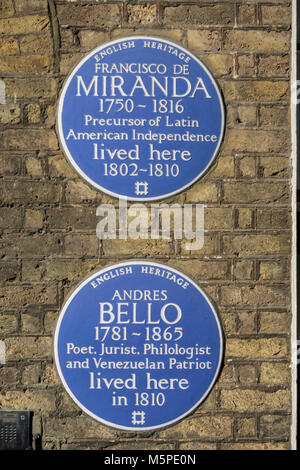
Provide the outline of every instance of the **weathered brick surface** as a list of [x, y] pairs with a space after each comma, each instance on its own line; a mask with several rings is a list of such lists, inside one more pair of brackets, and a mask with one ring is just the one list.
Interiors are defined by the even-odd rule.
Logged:
[[270, 391], [263, 391], [259, 389], [243, 389], [239, 390], [221, 390], [220, 397], [220, 405], [222, 409], [227, 410], [246, 411], [279, 410], [283, 410], [289, 407], [290, 399], [290, 394], [288, 390], [279, 390], [274, 392]]
[[[0, 5], [0, 78], [5, 84], [5, 103], [0, 104], [0, 163], [1, 185], [0, 224], [0, 340], [6, 343], [6, 364], [0, 365], [0, 408], [31, 409], [35, 414], [35, 426], [42, 435], [43, 448], [53, 450], [98, 449], [263, 450], [286, 450], [291, 448], [291, 349], [290, 345], [291, 323], [291, 162], [290, 151], [291, 2], [287, 0], [223, 1], [147, 1], [88, 0], [1, 0]], [[135, 34], [163, 37], [182, 45], [199, 57], [217, 79], [224, 96], [226, 109], [226, 132], [220, 154], [203, 179], [170, 201], [176, 203], [205, 203], [205, 245], [199, 250], [185, 250], [186, 240], [100, 240], [96, 236], [96, 207], [101, 202], [116, 205], [116, 201], [94, 190], [78, 177], [60, 151], [55, 128], [56, 105], [63, 81], [73, 65], [91, 49], [109, 40]], [[62, 303], [74, 286], [92, 271], [115, 261], [131, 257], [155, 258], [181, 269], [200, 283], [218, 307], [226, 341], [224, 365], [216, 386], [206, 400], [194, 414], [173, 426], [144, 438], [101, 425], [86, 415], [79, 415], [77, 407], [64, 390], [53, 364], [53, 332]]]
[[243, 51], [264, 51], [266, 52], [277, 51], [281, 52], [289, 50], [290, 38], [290, 33], [287, 31], [280, 31], [278, 32], [266, 30], [257, 30], [254, 35], [252, 30], [243, 31], [245, 30], [227, 30], [225, 36], [225, 49]]
[[61, 24], [75, 26], [75, 25], [88, 26], [101, 27], [106, 26], [119, 25], [121, 17], [120, 16], [120, 8], [118, 4], [100, 5], [73, 5], [68, 4], [66, 5], [58, 5], [57, 8], [58, 19]]
[[29, 16], [24, 16], [16, 17], [12, 18], [0, 19], [0, 34], [24, 34], [40, 32], [45, 30], [49, 28], [50, 21], [48, 16], [44, 15], [31, 15]]

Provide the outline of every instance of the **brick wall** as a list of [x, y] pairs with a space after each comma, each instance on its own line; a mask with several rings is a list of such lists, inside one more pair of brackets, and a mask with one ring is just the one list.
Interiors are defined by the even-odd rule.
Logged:
[[[290, 79], [291, 2], [283, 0], [215, 1], [107, 1], [2, 0], [0, 4], [0, 83], [5, 85], [5, 99], [0, 106], [1, 223], [0, 296], [0, 339], [6, 346], [6, 361], [0, 368], [0, 408], [27, 409], [34, 411], [34, 431], [42, 433], [43, 449], [289, 449], [291, 412], [290, 338], [291, 330], [290, 263], [291, 243]], [[71, 168], [60, 151], [55, 129], [56, 106], [62, 83], [74, 64], [90, 50], [108, 40], [135, 34], [152, 35], [169, 39], [187, 48], [204, 62], [218, 81], [224, 95], [227, 115], [226, 133], [221, 151], [214, 165], [202, 180], [171, 201], [182, 203], [205, 203], [205, 244], [201, 250], [188, 253], [179, 241], [137, 240], [134, 244], [122, 240], [99, 240], [96, 236], [96, 207], [102, 202], [117, 203], [86, 185]], [[134, 257], [151, 257], [180, 268], [199, 282], [218, 306], [226, 337], [225, 362], [220, 378], [207, 399], [190, 417], [162, 431], [135, 434], [116, 430], [102, 425], [82, 413], [65, 392], [55, 371], [53, 360], [53, 331], [64, 298], [77, 283], [94, 269], [115, 261]]]

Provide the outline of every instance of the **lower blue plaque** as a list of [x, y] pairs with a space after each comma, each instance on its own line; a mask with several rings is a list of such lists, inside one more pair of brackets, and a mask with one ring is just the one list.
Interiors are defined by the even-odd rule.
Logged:
[[215, 309], [208, 297], [196, 283], [184, 274], [170, 266], [150, 261], [132, 260], [109, 266], [91, 275], [76, 288], [65, 303], [59, 317], [55, 334], [55, 360], [60, 377], [66, 390], [83, 411], [100, 422], [119, 429], [135, 431], [156, 429], [173, 424], [193, 411], [207, 396], [217, 379], [223, 355], [223, 340], [221, 326]]

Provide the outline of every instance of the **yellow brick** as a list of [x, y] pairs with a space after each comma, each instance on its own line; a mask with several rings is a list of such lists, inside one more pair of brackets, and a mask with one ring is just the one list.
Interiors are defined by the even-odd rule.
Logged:
[[57, 81], [53, 78], [38, 76], [40, 77], [36, 77], [24, 78], [23, 77], [5, 78], [4, 81], [6, 85], [6, 96], [14, 99], [29, 98], [55, 98], [57, 94]]
[[9, 361], [13, 360], [26, 359], [32, 359], [30, 360], [39, 359], [50, 359], [52, 356], [52, 343], [51, 338], [47, 337], [31, 337], [10, 337], [5, 340], [7, 360]]
[[2, 104], [0, 107], [0, 123], [3, 124], [16, 124], [20, 123], [21, 119], [21, 108], [19, 104], [15, 103], [8, 103], [6, 104]]
[[158, 437], [162, 439], [182, 439], [183, 434], [187, 438], [191, 438], [196, 439], [200, 437], [221, 438], [230, 437], [232, 433], [232, 422], [229, 416], [199, 416], [184, 420], [178, 424], [158, 433]]
[[260, 279], [265, 280], [276, 280], [281, 281], [287, 279], [288, 275], [288, 268], [286, 264], [281, 260], [279, 261], [261, 261], [260, 266]]
[[228, 30], [225, 34], [225, 49], [232, 50], [241, 50], [265, 52], [276, 51], [289, 51], [290, 43], [290, 31], [272, 31], [248, 30]]
[[238, 73], [239, 77], [253, 77], [257, 74], [256, 73], [255, 54], [244, 54], [242, 55], [238, 55], [237, 60], [237, 65]]
[[19, 53], [19, 48], [16, 39], [12, 38], [7, 38], [3, 39], [0, 39], [0, 56], [14, 55]]
[[195, 243], [198, 242], [194, 239], [190, 240], [183, 238], [182, 242], [181, 243], [181, 252], [182, 256], [193, 255], [201, 255], [205, 256], [212, 255], [216, 255], [217, 253], [217, 236], [214, 234], [205, 234], [204, 237], [204, 242], [202, 247], [197, 249], [197, 245], [193, 245], [193, 249], [189, 249], [187, 248], [187, 244]]
[[247, 334], [256, 333], [257, 329], [256, 324], [256, 314], [257, 313], [249, 311], [251, 312], [245, 311], [247, 312], [241, 311], [243, 312], [238, 312], [238, 333], [243, 334]]
[[291, 216], [290, 212], [286, 209], [262, 209], [257, 209], [257, 228], [262, 229], [284, 229], [290, 227], [291, 221]]
[[281, 25], [290, 25], [291, 21], [292, 7], [283, 5], [261, 5], [262, 24]]
[[186, 195], [186, 203], [195, 202], [217, 202], [218, 198], [218, 191], [216, 183], [206, 182], [198, 182], [193, 185], [191, 189], [187, 190]]
[[236, 389], [234, 390], [221, 390], [220, 397], [220, 407], [225, 410], [236, 410], [240, 412], [245, 411], [259, 411], [272, 409], [277, 410], [281, 410], [289, 408], [290, 404], [290, 394], [289, 390], [280, 390], [273, 392], [267, 392], [259, 390], [245, 389], [240, 390]]
[[[93, 201], [97, 200], [98, 194], [95, 190], [93, 190], [85, 183], [81, 181], [69, 181], [66, 186], [65, 196], [67, 203], [77, 203], [89, 201]], [[59, 159], [59, 161], [55, 161], [55, 163], [53, 159], [53, 164], [55, 164], [55, 168], [59, 173], [63, 170], [64, 172], [65, 166], [64, 161]]]
[[247, 4], [245, 5], [241, 4], [243, 5], [239, 5], [238, 10], [238, 22], [241, 26], [241, 24], [246, 25], [251, 25], [256, 23], [256, 16], [255, 7], [256, 6]]
[[52, 50], [53, 42], [50, 34], [30, 34], [23, 36], [20, 40], [20, 48], [22, 54], [39, 53], [48, 53]]
[[255, 366], [249, 365], [240, 365], [238, 368], [238, 378], [240, 383], [243, 384], [255, 384], [257, 381], [256, 370]]
[[252, 214], [252, 210], [247, 208], [239, 208], [237, 211], [237, 217], [238, 228], [243, 229], [247, 229], [252, 228], [253, 223], [252, 220], [253, 219]]
[[40, 107], [38, 103], [32, 103], [26, 106], [26, 108], [27, 118], [29, 123], [40, 123], [41, 113]]
[[246, 451], [253, 450], [261, 451], [266, 450], [275, 450], [279, 451], [286, 450], [290, 449], [290, 444], [287, 442], [262, 442], [264, 443], [256, 442], [251, 442], [247, 441], [246, 443], [228, 443], [230, 444], [222, 443], [221, 446], [221, 450], [242, 450]]
[[279, 334], [288, 333], [290, 326], [291, 318], [287, 313], [283, 312], [260, 312], [260, 320], [259, 325], [260, 323], [259, 333], [269, 333], [273, 334], [275, 333]]
[[206, 261], [200, 260], [196, 263], [191, 260], [173, 260], [173, 259], [169, 262], [172, 266], [190, 274], [193, 278], [197, 280], [201, 280], [226, 279], [227, 275], [228, 267], [226, 261], [212, 261], [214, 260]]
[[35, 33], [43, 31], [49, 28], [49, 20], [48, 16], [30, 15], [32, 16], [26, 16], [4, 19], [0, 19], [0, 34], [20, 34]]
[[217, 77], [226, 76], [228, 77], [232, 74], [234, 66], [234, 60], [233, 55], [227, 54], [221, 54], [219, 53], [215, 54], [211, 53], [207, 55], [198, 55], [199, 59], [206, 65], [213, 75]]
[[257, 107], [252, 105], [247, 106], [241, 105], [242, 106], [238, 106], [237, 113], [237, 115], [239, 123], [244, 125], [251, 126], [255, 126], [257, 122]]
[[277, 286], [255, 285], [250, 288], [247, 286], [225, 286], [221, 287], [222, 305], [243, 306], [250, 306], [254, 307], [269, 306], [276, 306], [285, 307], [289, 300], [289, 294], [288, 289], [284, 286], [279, 285]]
[[60, 24], [72, 26], [85, 26], [90, 28], [93, 27], [101, 28], [109, 26], [119, 26], [121, 23], [120, 13], [122, 8], [117, 4], [112, 3], [108, 4], [97, 2], [97, 4], [76, 4], [68, 2], [66, 5], [56, 5], [57, 16]]
[[36, 128], [34, 129], [28, 129], [25, 134], [24, 130], [16, 129], [10, 129], [0, 133], [0, 149], [3, 150], [32, 150], [36, 149], [37, 150], [58, 150], [58, 145], [57, 138], [55, 133], [52, 129], [50, 130]]
[[164, 24], [194, 24], [201, 25], [234, 24], [234, 12], [233, 5], [222, 3], [224, 4], [204, 5], [181, 5], [173, 7], [166, 6], [164, 14]]
[[277, 152], [282, 153], [288, 152], [290, 143], [288, 135], [285, 131], [267, 131], [244, 129], [229, 129], [226, 134], [223, 146], [223, 152], [235, 151], [236, 152], [250, 152], [273, 153]]
[[82, 59], [83, 55], [83, 53], [73, 52], [71, 53], [62, 53], [61, 56], [60, 67], [62, 75], [63, 74], [69, 74], [74, 66]]
[[225, 334], [232, 334], [236, 333], [237, 329], [237, 319], [235, 314], [231, 313], [221, 313], [222, 326], [224, 330]]
[[205, 207], [205, 230], [229, 230], [233, 228], [233, 216], [232, 209], [224, 207], [225, 208], [213, 207]]
[[255, 178], [256, 174], [256, 158], [254, 157], [244, 157], [239, 160], [239, 169], [240, 177], [247, 178]]
[[43, 212], [38, 210], [28, 209], [27, 209], [25, 213], [25, 217], [24, 228], [27, 229], [38, 229], [42, 228], [43, 224]]
[[4, 18], [15, 15], [14, 14], [14, 9], [13, 5], [12, 0], [1, 0], [0, 5], [0, 18]]
[[282, 157], [277, 157], [273, 156], [275, 157], [261, 157], [260, 162], [260, 169], [263, 174], [264, 177], [276, 177], [281, 178], [285, 176], [288, 176], [289, 162], [290, 161], [286, 158]]
[[203, 442], [192, 440], [194, 441], [188, 442], [179, 443], [179, 449], [182, 450], [192, 450], [190, 451], [197, 450], [216, 450], [216, 444]]
[[[146, 30], [137, 26], [134, 28], [121, 28], [113, 29], [111, 33], [111, 39], [114, 39], [123, 37], [127, 37], [133, 35], [144, 35]], [[175, 28], [170, 29], [167, 27], [159, 30], [159, 37], [165, 38], [176, 42], [181, 43], [183, 38], [183, 32], [181, 29]], [[147, 35], [150, 36], [157, 37], [158, 33], [158, 30], [153, 28], [147, 27]]]
[[20, 410], [29, 409], [34, 412], [53, 413], [56, 409], [56, 396], [54, 390], [26, 390], [25, 393], [22, 389], [21, 391], [8, 391], [4, 394], [0, 396], [0, 404], [1, 408], [11, 408], [11, 404], [14, 403], [14, 409]]
[[156, 20], [157, 9], [156, 5], [152, 4], [152, 5], [147, 4], [145, 5], [128, 5], [127, 7], [128, 19], [128, 23], [131, 24], [144, 24], [142, 25], [153, 24]]
[[43, 372], [42, 377], [42, 383], [48, 385], [58, 385], [60, 384], [60, 380], [54, 366], [47, 364]]
[[[66, 158], [60, 155], [56, 155], [48, 158], [50, 176], [59, 177], [73, 178], [77, 175], [71, 166], [67, 161]], [[69, 190], [70, 192], [70, 187]]]
[[225, 156], [219, 155], [212, 167], [208, 170], [210, 178], [233, 178], [235, 173], [234, 162], [234, 157], [230, 156]]
[[189, 49], [196, 54], [203, 51], [209, 51], [216, 50], [220, 49], [222, 42], [222, 37], [220, 31], [198, 30], [188, 30], [187, 35]]
[[276, 101], [281, 100], [287, 98], [289, 91], [289, 83], [286, 81], [250, 81], [242, 80], [240, 81], [229, 81], [225, 83], [223, 89], [227, 100], [240, 100], [260, 102], [261, 101]]
[[84, 48], [95, 48], [100, 45], [104, 42], [108, 40], [108, 34], [102, 31], [87, 30], [83, 30], [79, 32], [78, 36], [80, 41], [80, 45]]
[[250, 182], [246, 181], [241, 183], [239, 182], [234, 183], [224, 182], [224, 202], [228, 203], [231, 202], [243, 204], [244, 203], [261, 203], [266, 202], [287, 203], [289, 200], [289, 187], [284, 183]]
[[290, 68], [290, 58], [288, 54], [285, 54], [280, 56], [276, 55], [267, 56], [263, 56], [259, 58], [258, 67], [258, 74], [263, 77], [275, 77], [277, 76], [284, 77], [288, 75]]
[[3, 335], [11, 334], [16, 332], [17, 326], [17, 319], [15, 315], [8, 315], [0, 314], [0, 334]]
[[260, 108], [260, 124], [263, 126], [277, 126], [277, 127], [285, 125], [289, 120], [289, 114], [287, 106], [269, 105], [264, 106], [263, 104]]
[[172, 245], [169, 241], [155, 240], [142, 240], [140, 239], [134, 240], [134, 243], [130, 243], [126, 240], [108, 240], [103, 240], [103, 248], [104, 256], [146, 256], [159, 257], [166, 256], [170, 255], [173, 251]]
[[223, 253], [232, 255], [236, 253], [240, 255], [257, 255], [285, 253], [286, 255], [290, 250], [290, 240], [289, 235], [284, 233], [279, 235], [259, 234], [235, 235], [237, 236], [225, 235], [223, 238]]
[[[45, 438], [65, 439], [69, 438], [73, 439], [85, 437], [86, 439], [93, 438], [97, 440], [102, 439], [106, 440], [111, 439], [115, 440], [117, 436], [117, 431], [112, 428], [105, 426], [85, 415], [80, 416], [75, 416], [60, 418], [57, 417], [53, 418], [48, 418], [45, 424], [44, 433]], [[78, 407], [72, 404], [72, 412], [78, 411]]]
[[248, 279], [252, 279], [253, 277], [253, 270], [254, 272], [253, 262], [250, 260], [240, 260], [242, 261], [237, 261], [234, 267], [234, 275], [235, 279], [243, 280]]
[[255, 418], [238, 418], [237, 421], [237, 433], [238, 437], [254, 437], [256, 434], [256, 423]]
[[268, 362], [264, 362], [261, 364], [260, 375], [260, 383], [268, 385], [285, 385], [289, 384], [291, 379], [290, 374], [290, 365], [285, 363]]
[[12, 73], [28, 73], [41, 74], [49, 72], [51, 70], [53, 63], [53, 57], [46, 55], [31, 55], [29, 56], [16, 56], [0, 57], [0, 67], [3, 72]]
[[[20, 308], [25, 305], [56, 305], [56, 288], [52, 286], [47, 287], [38, 285], [33, 287], [21, 287], [17, 286], [13, 287], [6, 287], [5, 289], [6, 293], [4, 298], [4, 296], [0, 298], [0, 307], [18, 307]], [[3, 287], [0, 290], [1, 295], [3, 295]], [[18, 339], [22, 342], [22, 337]]]
[[20, 0], [22, 1], [17, 0], [15, 3], [16, 11], [18, 13], [30, 12], [46, 10], [47, 12], [48, 4], [47, 0]]

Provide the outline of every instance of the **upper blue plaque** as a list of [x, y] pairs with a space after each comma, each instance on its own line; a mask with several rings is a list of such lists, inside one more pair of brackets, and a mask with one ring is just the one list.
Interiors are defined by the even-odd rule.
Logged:
[[84, 179], [93, 186], [110, 195], [131, 200], [150, 201], [172, 196], [193, 184], [210, 166], [217, 154], [223, 137], [224, 125], [224, 108], [220, 92], [210, 72], [196, 57], [181, 47], [164, 39], [138, 36], [124, 38], [105, 44], [94, 50], [81, 60], [66, 80], [61, 93], [58, 109], [58, 134], [64, 152], [71, 164]]
[[121, 429], [139, 431], [154, 429], [172, 424], [189, 414], [206, 398], [217, 378], [223, 354], [223, 341], [220, 323], [214, 307], [204, 292], [189, 277], [172, 267], [153, 262], [132, 260], [106, 267], [83, 281], [69, 297], [62, 309], [55, 332], [55, 358], [58, 371], [65, 388], [73, 399], [86, 413], [102, 423]]

